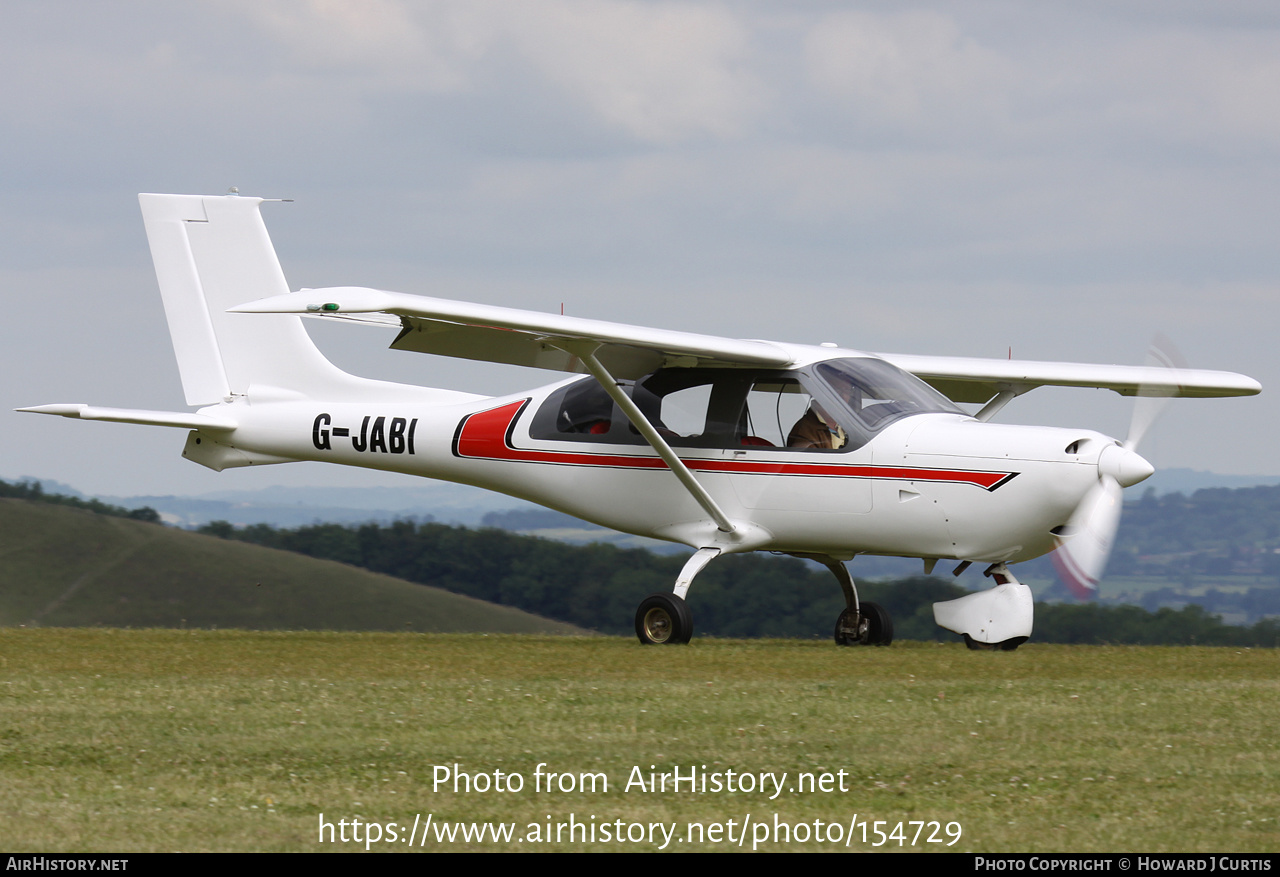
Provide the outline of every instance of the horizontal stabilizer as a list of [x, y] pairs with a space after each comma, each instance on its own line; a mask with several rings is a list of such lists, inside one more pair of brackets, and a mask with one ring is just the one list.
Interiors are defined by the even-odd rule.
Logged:
[[97, 407], [82, 403], [59, 403], [15, 409], [20, 412], [50, 414], [76, 419], [127, 423], [162, 426], [218, 432], [228, 432], [237, 428], [237, 423], [224, 417], [215, 417], [198, 413], [173, 412]]

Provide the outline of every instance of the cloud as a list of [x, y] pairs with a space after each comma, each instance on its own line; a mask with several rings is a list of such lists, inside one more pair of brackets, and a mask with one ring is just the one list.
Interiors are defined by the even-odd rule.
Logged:
[[[26, 376], [19, 404], [75, 398], [155, 408], [181, 405], [133, 194], [139, 191], [240, 191], [299, 199], [266, 215], [293, 285], [347, 282], [549, 310], [722, 334], [824, 340], [828, 325], [844, 344], [956, 353], [1122, 359], [1163, 326], [1193, 355], [1198, 334], [1213, 340], [1193, 362], [1278, 380], [1268, 332], [1277, 319], [1274, 185], [1280, 136], [1280, 14], [1241, 4], [1134, 3], [915, 3], [768, 3], [400, 0], [128, 0], [102, 5], [67, 0], [9, 0], [0, 44], [0, 157], [7, 168], [0, 205], [0, 281], [23, 296], [27, 325], [89, 326], [34, 369], [38, 344], [10, 345], [9, 372]], [[67, 442], [56, 458], [93, 468], [78, 432], [56, 422], [36, 428]], [[1236, 467], [1275, 468], [1267, 450], [1233, 427]], [[171, 387], [118, 383], [145, 358]], [[401, 379], [435, 381], [439, 371], [395, 352]], [[13, 456], [37, 447], [25, 425], [0, 449]], [[154, 320], [146, 327], [124, 316], [117, 295]], [[138, 354], [116, 370], [117, 354], [99, 335]], [[359, 332], [340, 342], [361, 350], [380, 346]], [[118, 384], [77, 390], [85, 373]], [[42, 273], [55, 266], [84, 272], [68, 279]]]
[[1145, 139], [1209, 146], [1215, 151], [1255, 153], [1262, 147], [1269, 151], [1280, 144], [1280, 30], [1274, 28], [1249, 31], [1238, 29], [1204, 32], [1178, 28], [1141, 36], [1115, 49], [1099, 71], [1093, 94], [1105, 98], [1104, 86], [1110, 85], [1111, 96], [1105, 102], [1108, 119], [1118, 126], [1146, 133]]
[[531, 92], [559, 92], [596, 117], [599, 122], [644, 143], [666, 144], [703, 136], [728, 137], [738, 134], [760, 105], [761, 88], [748, 71], [748, 28], [725, 9], [692, 4], [623, 2], [619, 0], [557, 0], [535, 4], [520, 2], [485, 3], [311, 0], [301, 3], [284, 0], [253, 1], [235, 6], [250, 24], [280, 44], [294, 65], [324, 77], [340, 71], [362, 91], [389, 89], [415, 93], [482, 92], [513, 72], [533, 79], [523, 87]]
[[1002, 109], [1012, 65], [998, 53], [983, 46], [947, 15], [926, 10], [887, 15], [858, 12], [839, 12], [825, 16], [813, 25], [804, 42], [804, 60], [810, 85], [833, 101], [836, 111], [853, 115], [866, 124], [892, 126], [912, 130], [987, 122]]
[[731, 137], [742, 133], [748, 121], [761, 106], [761, 88], [748, 68], [748, 29], [726, 10], [703, 5], [564, 1], [552, 3], [510, 5], [509, 36], [522, 54], [550, 81], [574, 95], [602, 119], [647, 143], [671, 143], [700, 136]]
[[464, 87], [469, 81], [467, 66], [490, 43], [485, 27], [475, 28], [476, 16], [467, 12], [468, 7], [452, 3], [407, 3], [396, 0], [236, 0], [231, 6], [251, 26], [270, 36], [289, 55], [287, 67], [325, 76], [336, 74], [355, 80], [361, 90], [385, 88], [421, 92], [450, 92]]

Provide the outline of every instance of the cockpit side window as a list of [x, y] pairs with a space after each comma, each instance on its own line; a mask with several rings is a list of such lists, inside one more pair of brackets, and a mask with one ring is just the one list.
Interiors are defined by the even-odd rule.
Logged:
[[744, 446], [784, 448], [795, 446], [790, 440], [795, 425], [804, 418], [812, 403], [812, 398], [795, 378], [777, 378], [753, 381], [746, 397], [739, 433], [739, 444]]
[[[798, 372], [768, 372], [740, 369], [666, 369], [638, 381], [632, 397], [672, 446], [726, 449], [846, 450], [862, 446], [869, 436], [850, 414], [828, 400], [819, 400], [810, 385], [822, 386], [816, 379]], [[822, 388], [824, 397], [831, 394]]]
[[[654, 373], [638, 381], [631, 395], [633, 400], [667, 442], [674, 447], [723, 447], [729, 439], [727, 424], [732, 418], [725, 415], [739, 408], [742, 382], [732, 371], [700, 369], [665, 369]], [[636, 427], [628, 426], [633, 440], [644, 441]]]

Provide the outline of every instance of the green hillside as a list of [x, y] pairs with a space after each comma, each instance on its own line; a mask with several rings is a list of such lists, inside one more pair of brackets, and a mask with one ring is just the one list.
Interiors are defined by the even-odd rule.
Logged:
[[0, 500], [0, 625], [147, 627], [350, 630], [404, 630], [428, 632], [578, 633], [579, 629], [509, 608], [332, 562], [64, 506], [13, 499]]

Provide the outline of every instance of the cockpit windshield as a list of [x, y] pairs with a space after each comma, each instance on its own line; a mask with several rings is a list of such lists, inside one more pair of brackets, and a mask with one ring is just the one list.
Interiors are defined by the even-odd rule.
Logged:
[[868, 429], [875, 431], [904, 416], [922, 413], [965, 413], [962, 409], [920, 379], [882, 360], [867, 358], [850, 358], [822, 362], [813, 369], [827, 387], [848, 406], [849, 411]]

